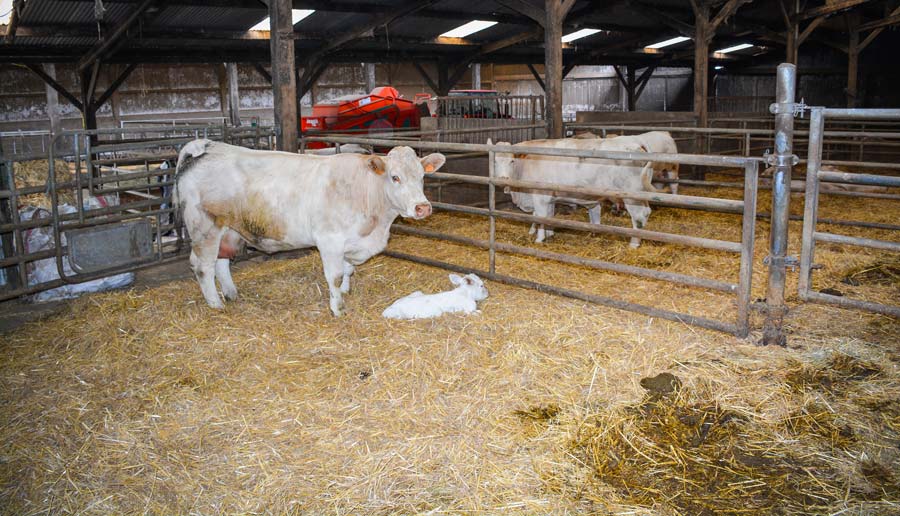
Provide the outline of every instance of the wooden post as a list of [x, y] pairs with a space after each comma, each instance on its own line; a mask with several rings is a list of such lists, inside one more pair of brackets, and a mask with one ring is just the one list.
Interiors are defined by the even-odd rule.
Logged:
[[628, 107], [628, 111], [636, 111], [636, 89], [635, 66], [627, 66], [627, 83]]
[[859, 33], [854, 25], [850, 29], [850, 33], [848, 45], [847, 91], [847, 108], [853, 108], [858, 107], [858, 62], [860, 50], [859, 47]]
[[[697, 127], [707, 127], [708, 123], [708, 71], [709, 43], [712, 35], [709, 29], [709, 5], [704, 3], [699, 3], [695, 8], [695, 36], [694, 41], [695, 45], [694, 76], [694, 111], [697, 118]], [[702, 147], [695, 150], [700, 151]]]
[[269, 0], [271, 64], [272, 85], [273, 89], [275, 127], [277, 138], [276, 149], [294, 153], [298, 151], [298, 108], [296, 95], [295, 62], [294, 52], [293, 27], [291, 15], [292, 2], [288, 0]]
[[471, 83], [471, 88], [475, 90], [479, 90], [482, 88], [481, 81], [481, 63], [473, 63], [471, 66], [472, 79]]
[[[81, 98], [83, 125], [83, 129], [88, 130], [92, 130], [97, 129], [96, 111], [97, 107], [94, 101], [94, 93], [99, 70], [99, 62], [96, 62], [92, 65], [82, 70], [80, 74]], [[97, 143], [98, 139], [96, 135], [91, 135], [89, 138], [92, 145]]]
[[237, 127], [241, 126], [240, 115], [240, 101], [238, 81], [238, 73], [236, 63], [226, 63], [226, 70], [228, 89], [229, 120], [232, 126]]
[[800, 9], [799, 0], [782, 0], [780, 5], [785, 21], [787, 30], [785, 39], [786, 47], [786, 62], [796, 65], [798, 64], [798, 56], [799, 46], [801, 42], [800, 38], [799, 23], [797, 16]]
[[370, 93], [376, 86], [376, 72], [375, 63], [365, 63], [366, 93]]
[[[53, 135], [58, 134], [61, 129], [61, 124], [58, 99], [58, 92], [48, 84], [46, 85], [47, 111], [50, 124], [50, 130]], [[56, 78], [55, 69], [55, 65], [52, 63], [48, 63], [43, 65], [45, 71], [47, 75], [54, 79]]]
[[556, 0], [545, 0], [545, 25], [544, 29], [545, 47], [545, 81], [547, 102], [546, 107], [547, 111], [546, 116], [548, 127], [548, 138], [556, 139], [563, 137], [563, 123], [562, 110], [563, 102], [562, 71], [563, 67], [562, 50], [562, 24], [573, 2]]

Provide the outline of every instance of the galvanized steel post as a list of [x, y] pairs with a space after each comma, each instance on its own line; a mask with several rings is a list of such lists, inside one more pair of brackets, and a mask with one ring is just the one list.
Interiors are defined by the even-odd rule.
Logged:
[[792, 166], [797, 158], [793, 154], [796, 70], [796, 66], [789, 63], [782, 63], [777, 67], [776, 102], [770, 106], [770, 110], [775, 116], [775, 154], [769, 159], [775, 168], [772, 178], [772, 200], [770, 238], [770, 251], [767, 259], [769, 270], [766, 302], [767, 308], [761, 344], [766, 345], [776, 344], [782, 346], [786, 344], [786, 338], [783, 332], [783, 321], [786, 310], [784, 299], [786, 274], [791, 173]]

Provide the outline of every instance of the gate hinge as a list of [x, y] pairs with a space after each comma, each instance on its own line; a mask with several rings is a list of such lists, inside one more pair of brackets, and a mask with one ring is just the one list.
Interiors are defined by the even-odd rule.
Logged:
[[789, 256], [779, 257], [770, 255], [763, 258], [763, 264], [772, 267], [772, 266], [790, 268], [793, 272], [799, 265], [799, 259], [794, 256]]

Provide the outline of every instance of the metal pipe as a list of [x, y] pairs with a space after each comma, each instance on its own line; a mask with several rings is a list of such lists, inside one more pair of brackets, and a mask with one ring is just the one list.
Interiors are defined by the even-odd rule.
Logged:
[[399, 142], [395, 140], [352, 137], [308, 137], [308, 141], [317, 141], [331, 143], [351, 143], [384, 146], [405, 145], [415, 149], [424, 149], [444, 151], [472, 152], [477, 151], [485, 152], [518, 153], [583, 158], [608, 159], [632, 161], [659, 161], [672, 163], [726, 167], [743, 167], [747, 159], [760, 160], [759, 158], [753, 158], [683, 154], [650, 153], [595, 150], [579, 150], [524, 146], [472, 144], [421, 141], [422, 142]]
[[[735, 293], [740, 289], [738, 285], [721, 281], [621, 264], [531, 248], [499, 242], [495, 242], [494, 246], [498, 250], [505, 253], [532, 257], [549, 260], [596, 269], [674, 283], [696, 288], [700, 288], [730, 293]], [[491, 242], [467, 237], [458, 236], [406, 225], [395, 224], [390, 228], [398, 233], [447, 241], [490, 250]]]
[[[494, 215], [500, 218], [522, 222], [543, 224], [547, 226], [585, 231], [593, 233], [609, 234], [624, 237], [631, 237], [697, 247], [734, 253], [741, 253], [741, 245], [736, 242], [724, 241], [691, 236], [658, 232], [641, 229], [628, 228], [612, 226], [529, 215], [497, 210]], [[442, 209], [446, 211], [466, 213], [488, 217], [490, 210], [443, 203], [432, 203], [435, 208]]]
[[386, 250], [382, 253], [387, 256], [465, 274], [473, 273], [493, 281], [580, 300], [618, 309], [639, 313], [648, 316], [689, 324], [727, 333], [736, 334], [739, 330], [732, 324], [701, 317], [689, 315], [595, 295], [498, 274], [474, 268], [461, 266], [449, 263], [390, 250]]
[[893, 242], [875, 239], [856, 237], [816, 231], [812, 236], [817, 241], [851, 245], [895, 252], [900, 252], [900, 242]]
[[744, 196], [745, 206], [752, 207], [744, 210], [742, 217], [741, 246], [741, 255], [739, 271], [739, 283], [740, 287], [737, 296], [737, 336], [744, 338], [749, 334], [749, 324], [750, 302], [752, 286], [752, 275], [754, 252], [755, 230], [756, 217], [754, 212], [757, 201], [758, 183], [757, 179], [758, 169], [758, 162], [749, 162], [745, 165]]
[[572, 193], [590, 197], [605, 198], [610, 197], [630, 199], [650, 202], [655, 204], [692, 209], [709, 209], [739, 213], [743, 210], [744, 202], [736, 200], [658, 193], [626, 191], [541, 182], [494, 178], [470, 175], [443, 173], [437, 172], [429, 175], [436, 179], [453, 179], [475, 184], [506, 186], [515, 188]]
[[870, 302], [832, 295], [810, 290], [800, 295], [802, 300], [830, 304], [848, 308], [852, 308], [892, 316], [896, 318], [900, 318], [900, 307], [893, 306]]
[[818, 178], [822, 181], [826, 182], [845, 183], [863, 185], [869, 185], [891, 187], [900, 187], [900, 177], [844, 172], [818, 171]]
[[489, 152], [488, 156], [489, 172], [489, 177], [491, 181], [488, 186], [489, 235], [489, 270], [492, 274], [496, 272], [496, 249], [495, 251], [496, 239], [495, 194], [496, 187], [493, 181], [495, 178], [495, 169], [496, 165], [494, 152]]
[[810, 114], [810, 144], [808, 150], [808, 156], [805, 199], [802, 231], [800, 265], [798, 284], [798, 291], [801, 298], [809, 292], [811, 283], [812, 263], [814, 252], [814, 242], [812, 236], [815, 230], [818, 204], [818, 180], [819, 176], [816, 172], [820, 167], [822, 156], [822, 134], [824, 130], [824, 123], [823, 110], [819, 108], [813, 108]]
[[786, 338], [783, 332], [783, 320], [786, 310], [784, 303], [784, 294], [786, 275], [786, 257], [788, 239], [790, 192], [792, 162], [794, 158], [793, 151], [794, 94], [796, 81], [796, 66], [789, 63], [782, 63], [777, 67], [776, 102], [770, 110], [775, 114], [775, 169], [772, 180], [772, 211], [768, 263], [769, 269], [767, 295], [766, 299], [767, 307], [763, 331], [762, 345], [786, 345]]

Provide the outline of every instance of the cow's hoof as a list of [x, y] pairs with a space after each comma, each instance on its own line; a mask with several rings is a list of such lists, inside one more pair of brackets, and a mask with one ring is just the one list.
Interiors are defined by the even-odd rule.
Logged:
[[331, 300], [330, 304], [330, 308], [332, 312], [335, 317], [341, 317], [344, 312], [344, 304], [342, 300], [341, 301]]
[[640, 242], [631, 242], [628, 246], [632, 249], [636, 249], [640, 247]]
[[208, 306], [213, 309], [220, 310], [224, 309], [225, 308], [224, 303], [220, 300], [217, 299], [216, 302], [211, 302], [207, 301]]
[[342, 294], [346, 294], [350, 293], [351, 289], [350, 282], [346, 280], [341, 284], [339, 289]]
[[223, 295], [227, 301], [233, 301], [237, 300], [238, 296], [238, 294], [236, 290], [232, 292], [223, 292]]

